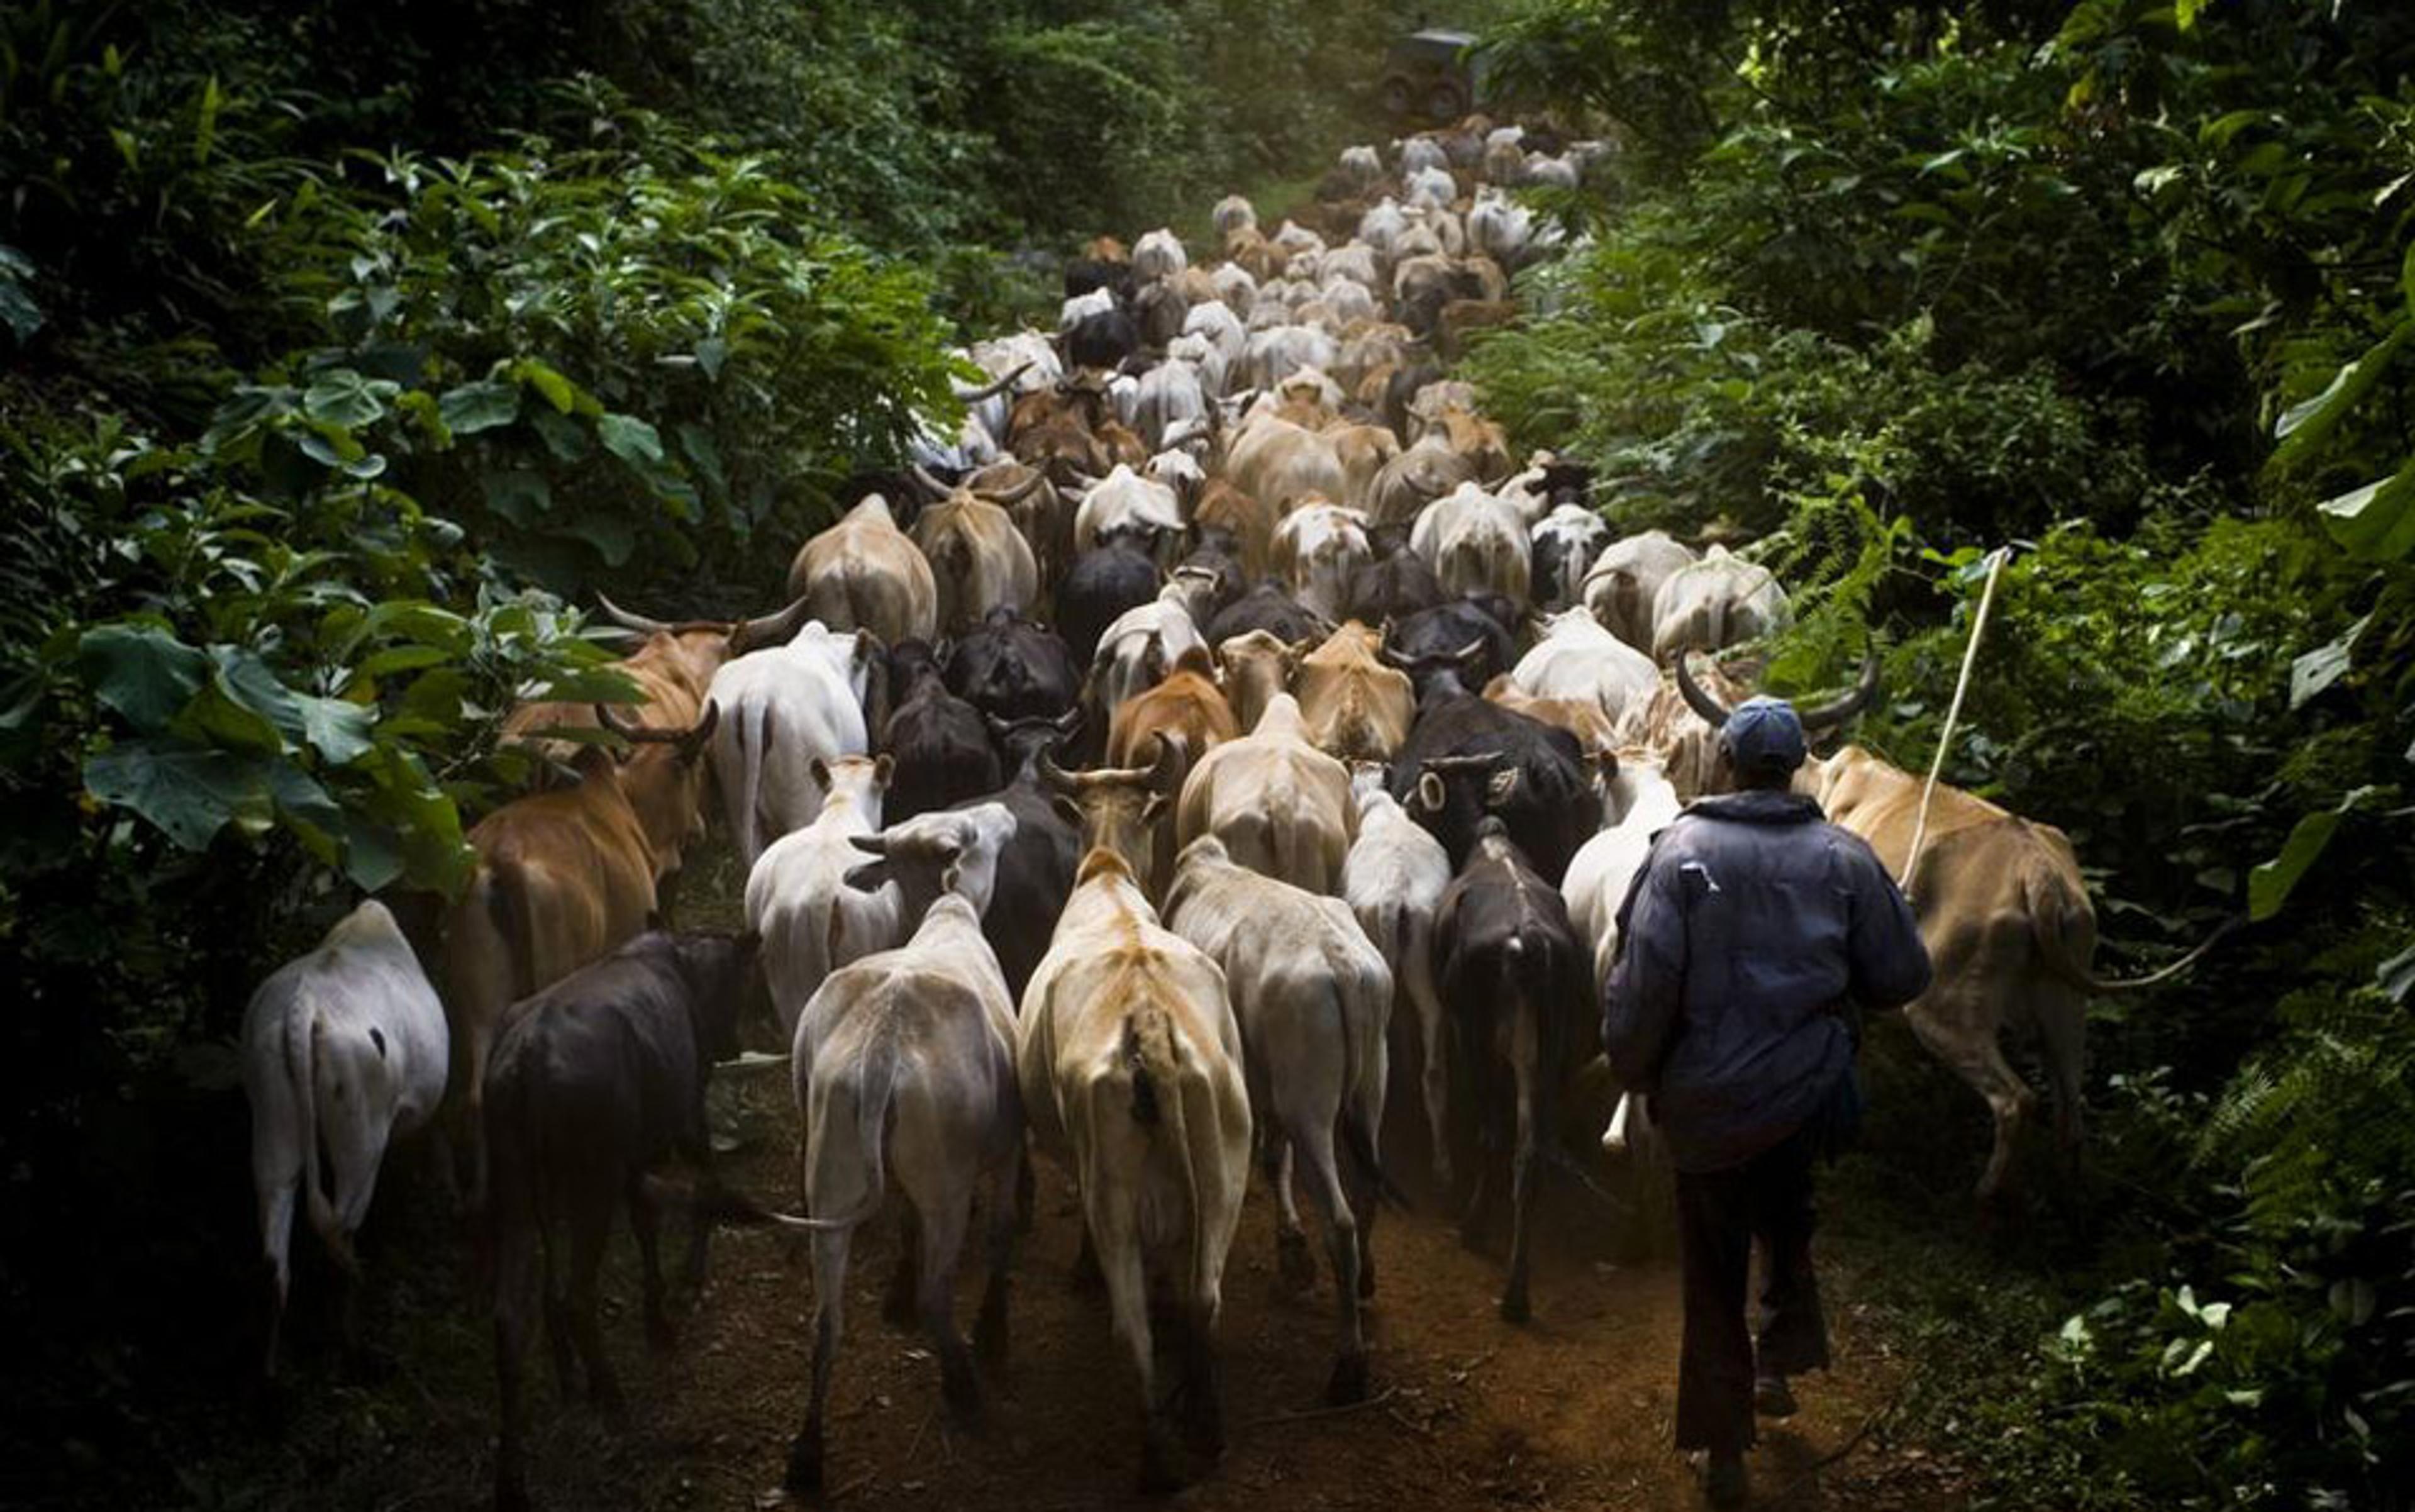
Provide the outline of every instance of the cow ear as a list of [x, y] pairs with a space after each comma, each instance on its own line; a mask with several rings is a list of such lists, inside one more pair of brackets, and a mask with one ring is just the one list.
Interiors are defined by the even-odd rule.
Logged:
[[1085, 823], [1085, 816], [1079, 804], [1066, 795], [1058, 794], [1052, 797], [1052, 808], [1058, 817], [1078, 830]]
[[809, 763], [809, 776], [817, 786], [826, 791], [832, 787], [832, 773], [825, 760], [819, 756], [812, 757]]
[[1447, 791], [1443, 779], [1435, 772], [1424, 771], [1419, 774], [1413, 796], [1420, 808], [1432, 812], [1440, 812], [1447, 804]]
[[873, 777], [875, 786], [885, 789], [889, 786], [893, 773], [894, 762], [892, 755], [884, 753], [876, 758], [874, 763]]
[[844, 873], [844, 880], [849, 888], [865, 892], [876, 891], [892, 880], [893, 875], [890, 861], [884, 859], [870, 861], [848, 869]]
[[951, 862], [944, 870], [941, 876], [940, 885], [943, 893], [956, 893], [960, 891], [963, 869], [959, 863]]
[[1141, 816], [1144, 823], [1155, 824], [1172, 805], [1172, 800], [1166, 793], [1152, 793], [1144, 805]]

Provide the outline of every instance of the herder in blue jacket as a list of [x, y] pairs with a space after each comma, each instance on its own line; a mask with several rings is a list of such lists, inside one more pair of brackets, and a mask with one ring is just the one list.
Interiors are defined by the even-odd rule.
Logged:
[[[1852, 1071], [1855, 1012], [1900, 1007], [1927, 988], [1930, 965], [1906, 900], [1865, 841], [1824, 820], [1817, 803], [1788, 786], [1807, 753], [1803, 727], [1789, 703], [1760, 696], [1738, 706], [1719, 731], [1719, 770], [1733, 791], [1698, 801], [1659, 834], [1618, 916], [1620, 953], [1607, 989], [1603, 1043], [1621, 1083], [1641, 1095], [1674, 1161], [1685, 1310], [1675, 1433], [1679, 1449], [1702, 1451], [1703, 1487], [1714, 1507], [1741, 1506], [1748, 1493], [1743, 1454], [1755, 1441], [1753, 1412], [1778, 1418], [1795, 1411], [1787, 1377], [1828, 1365], [1827, 1339], [1810, 1260], [1813, 1160], [1859, 1109]], [[1748, 1265], [1753, 1239], [1764, 1245], [1766, 1278], [1757, 1347], [1745, 1320]]]

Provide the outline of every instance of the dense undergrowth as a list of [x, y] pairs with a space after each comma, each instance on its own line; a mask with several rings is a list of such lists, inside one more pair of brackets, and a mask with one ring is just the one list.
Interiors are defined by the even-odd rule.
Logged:
[[2212, 0], [1665, 7], [1606, 0], [1551, 0], [1525, 7], [1497, 36], [1503, 67], [1626, 132], [1623, 182], [1564, 210], [1588, 235], [1583, 251], [1529, 281], [1548, 317], [1488, 339], [1472, 359], [1490, 405], [1531, 442], [1562, 444], [1604, 469], [1616, 520], [1748, 536], [1799, 594], [1800, 626], [1769, 650], [1772, 683], [1833, 686], [1877, 634], [1890, 696], [1860, 737], [1909, 766], [1929, 760], [1992, 547], [2014, 546], [1947, 776], [2071, 832], [2096, 886], [2116, 966], [2135, 969], [2235, 912], [2257, 921], [2182, 984], [2095, 1009], [2089, 1167], [2077, 1183], [2042, 1165], [2018, 1205], [1975, 1244], [1940, 1196], [1967, 1176], [1975, 1147], [1937, 1131], [1986, 1122], [1968, 1095], [1911, 1055], [1890, 1075], [1874, 1168], [1846, 1184], [1860, 1241], [1928, 1261], [1873, 1267], [1933, 1370], [1907, 1411], [1979, 1466], [1992, 1505], [2404, 1506], [2415, 1463], [2415, 1040], [2408, 780], [2415, 756], [2415, 489], [2407, 443], [2415, 369], [2397, 354], [2415, 322], [2415, 17], [2398, 7]]

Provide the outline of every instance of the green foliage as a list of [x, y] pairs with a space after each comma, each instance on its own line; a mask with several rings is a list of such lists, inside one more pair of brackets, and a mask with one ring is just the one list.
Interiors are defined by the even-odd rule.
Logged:
[[2002, 1362], [1923, 1389], [1928, 1428], [1985, 1445], [1992, 1505], [2190, 1507], [2395, 1505], [2409, 1474], [2407, 1196], [2415, 1190], [2408, 1017], [2389, 995], [2408, 981], [2408, 761], [2415, 758], [2415, 487], [2408, 458], [2415, 163], [2402, 83], [2415, 59], [2415, 21], [2402, 7], [2078, 4], [1665, 7], [1569, 0], [1525, 7], [1497, 38], [1500, 62], [1531, 90], [1597, 112], [1632, 144], [1617, 196], [1583, 213], [1590, 237], [1563, 266], [1527, 278], [1548, 316], [1485, 342], [1469, 366], [1522, 444], [1561, 446], [1601, 467], [1620, 523], [1747, 535], [1797, 599], [1797, 624], [1766, 647], [1765, 681], [1783, 692], [1838, 686], [1877, 633], [1888, 696], [1855, 736], [1907, 767], [1927, 766], [1967, 646], [1990, 549], [2013, 546], [1946, 777], [2069, 831], [2092, 876], [2109, 945], [2194, 941], [2225, 916], [2271, 920], [2188, 986], [2093, 1013], [2092, 1056], [2115, 1095], [2092, 1112], [2096, 1179], [2071, 1188], [2027, 1255], [1978, 1257], [1952, 1298], [1920, 1297], [1903, 1326], [1959, 1359]]

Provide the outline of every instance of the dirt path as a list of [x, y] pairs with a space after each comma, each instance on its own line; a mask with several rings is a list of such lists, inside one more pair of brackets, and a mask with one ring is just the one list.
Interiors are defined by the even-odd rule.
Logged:
[[[1698, 1504], [1684, 1467], [1667, 1447], [1679, 1323], [1674, 1272], [1664, 1264], [1615, 1267], [1547, 1246], [1537, 1269], [1535, 1322], [1512, 1328], [1494, 1316], [1499, 1259], [1468, 1251], [1432, 1213], [1386, 1214], [1373, 1239], [1381, 1286], [1372, 1311], [1376, 1398], [1349, 1412], [1326, 1413], [1321, 1399], [1332, 1341], [1329, 1286], [1304, 1299], [1276, 1295], [1270, 1198], [1254, 1187], [1228, 1274], [1222, 1336], [1230, 1446], [1219, 1472], [1173, 1501], [1184, 1508], [1688, 1507]], [[845, 1507], [1069, 1508], [1149, 1504], [1135, 1495], [1137, 1389], [1098, 1296], [1075, 1293], [1068, 1279], [1079, 1232], [1069, 1181], [1043, 1166], [1037, 1226], [1017, 1258], [1012, 1363], [976, 1435], [948, 1422], [923, 1340], [880, 1322], [880, 1294], [896, 1250], [892, 1220], [866, 1231], [849, 1275], [849, 1330], [836, 1371], [829, 1447], [830, 1503]], [[619, 1441], [584, 1404], [563, 1408], [546, 1383], [535, 1390], [532, 1480], [545, 1505], [565, 1508], [747, 1508], [771, 1505], [807, 1383], [809, 1282], [802, 1253], [780, 1235], [743, 1231], [717, 1241], [711, 1282], [670, 1355], [649, 1359], [639, 1340], [628, 1243], [617, 1236], [606, 1333], [634, 1405], [632, 1436]], [[1858, 1324], [1848, 1277], [1831, 1270], [1845, 1301], [1833, 1317], [1840, 1370], [1807, 1384], [1803, 1415], [1766, 1434], [1753, 1466], [1765, 1505], [1924, 1508], [1958, 1505], [1948, 1481], [1917, 1460], [1865, 1444], [1814, 1480], [1807, 1473], [1886, 1405], [1904, 1367]], [[428, 1400], [382, 1464], [347, 1464], [296, 1503], [389, 1507], [478, 1505], [490, 1473], [490, 1357], [474, 1346], [462, 1353], [458, 1398]], [[731, 1098], [744, 1145], [726, 1162], [736, 1181], [767, 1201], [786, 1200], [792, 1124], [781, 1076], [768, 1074]], [[958, 1287], [966, 1321], [979, 1295], [977, 1265]]]

